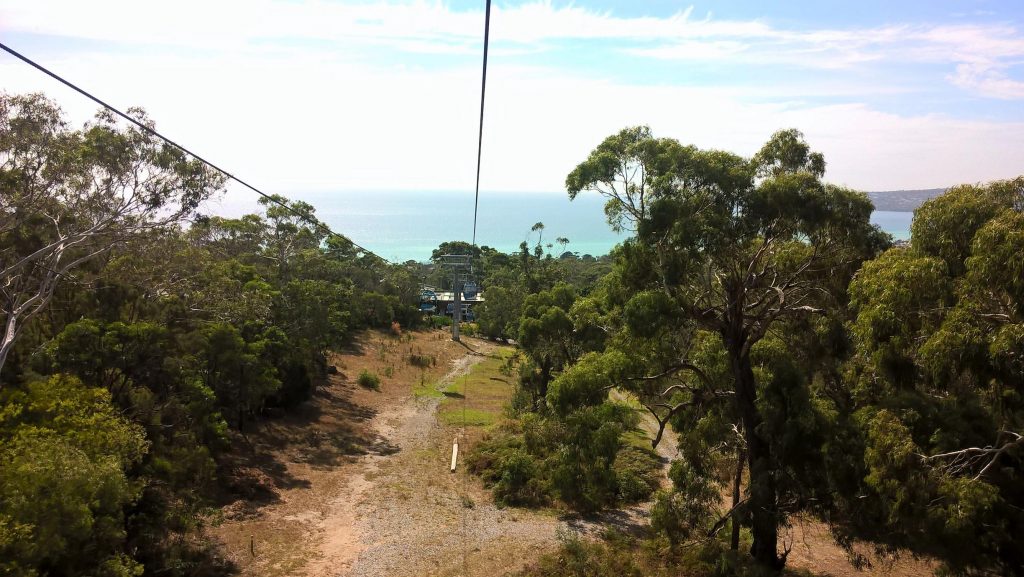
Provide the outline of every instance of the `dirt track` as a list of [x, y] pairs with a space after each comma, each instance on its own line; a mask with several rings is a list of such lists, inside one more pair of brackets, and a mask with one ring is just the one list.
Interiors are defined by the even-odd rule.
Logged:
[[[557, 527], [569, 525], [550, 514], [496, 508], [477, 480], [461, 472], [448, 472], [453, 432], [436, 421], [438, 397], [414, 397], [400, 375], [391, 382], [383, 381], [380, 394], [362, 390], [339, 377], [315, 399], [315, 420], [278, 423], [252, 435], [255, 454], [267, 454], [285, 470], [279, 476], [288, 481], [269, 490], [277, 494], [267, 505], [253, 507], [237, 504], [226, 508], [227, 520], [213, 531], [245, 575], [367, 576], [464, 574], [494, 576], [521, 566], [542, 551], [555, 549]], [[352, 417], [353, 406], [362, 407], [360, 427], [350, 433], [363, 440], [364, 455], [341, 455], [332, 462], [311, 463], [303, 451], [289, 451], [285, 441], [303, 437], [294, 430], [310, 427], [315, 436], [330, 436], [330, 427]], [[419, 337], [414, 345], [435, 355], [450, 370], [432, 386], [442, 390], [490, 351], [493, 345], [474, 340], [478, 355], [446, 340]], [[374, 358], [373, 343], [364, 343], [361, 354], [345, 355], [346, 373], [354, 374]], [[250, 536], [255, 536], [255, 557], [249, 552]]]
[[[234, 483], [250, 496], [224, 507], [224, 522], [210, 531], [245, 576], [363, 577], [429, 575], [470, 575], [492, 577], [516, 570], [545, 552], [557, 549], [560, 529], [595, 535], [605, 526], [635, 527], [647, 524], [650, 504], [635, 505], [588, 520], [519, 509], [497, 509], [478, 480], [466, 474], [461, 466], [456, 474], [448, 472], [452, 440], [458, 431], [437, 422], [438, 395], [413, 395], [415, 383], [440, 391], [494, 350], [495, 345], [471, 340], [473, 350], [451, 342], [443, 333], [431, 332], [408, 337], [396, 345], [387, 335], [370, 335], [334, 361], [343, 369], [301, 412], [267, 422], [249, 436], [247, 451], [240, 451]], [[930, 565], [906, 559], [894, 565], [859, 574], [852, 568], [819, 522], [798, 524], [789, 539], [796, 542], [788, 565], [838, 577], [866, 575], [920, 576], [933, 574]], [[364, 369], [393, 376], [382, 379], [380, 392], [361, 389], [350, 376]], [[414, 351], [437, 359], [434, 368], [422, 369], [404, 365], [401, 359]], [[657, 449], [666, 467], [677, 451], [674, 435], [666, 435]], [[645, 414], [641, 425], [651, 436], [656, 423]]]

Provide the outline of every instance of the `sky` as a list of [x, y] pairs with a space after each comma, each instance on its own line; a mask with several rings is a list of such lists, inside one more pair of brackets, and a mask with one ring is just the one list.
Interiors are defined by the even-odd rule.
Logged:
[[[1024, 3], [1017, 0], [702, 1], [690, 3], [655, 0], [497, 1], [493, 2], [481, 190], [564, 193], [564, 178], [603, 138], [629, 125], [648, 124], [657, 136], [752, 156], [775, 130], [797, 127], [828, 162], [826, 180], [867, 191], [930, 188], [1013, 177], [1024, 173]], [[376, 190], [472, 191], [475, 171], [484, 1], [180, 0], [160, 3], [131, 0], [5, 0], [0, 6], [0, 40], [118, 107], [143, 106], [161, 131], [265, 190], [300, 197], [305, 192], [367, 193]], [[76, 125], [88, 120], [96, 106], [6, 54], [0, 54], [0, 89], [10, 92], [42, 91], [57, 101]], [[235, 187], [228, 197], [248, 194]]]

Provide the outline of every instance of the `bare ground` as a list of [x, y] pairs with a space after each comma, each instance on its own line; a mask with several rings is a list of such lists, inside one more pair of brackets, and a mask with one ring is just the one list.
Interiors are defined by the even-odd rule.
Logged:
[[[209, 531], [243, 575], [268, 576], [494, 576], [516, 571], [542, 554], [557, 549], [559, 531], [568, 530], [594, 536], [610, 525], [627, 531], [647, 525], [651, 504], [640, 504], [587, 519], [519, 509], [498, 509], [478, 480], [463, 471], [449, 473], [452, 440], [462, 432], [438, 422], [437, 411], [443, 390], [498, 347], [484, 341], [466, 339], [470, 346], [453, 343], [442, 330], [405, 334], [401, 339], [381, 333], [367, 333], [351, 348], [332, 359], [341, 371], [303, 409], [286, 417], [263, 423], [241, 446], [231, 481], [245, 497], [223, 507], [223, 522]], [[824, 524], [800, 519], [784, 537], [794, 546], [787, 565], [834, 577], [881, 575], [915, 577], [934, 574], [932, 564], [907, 558], [891, 563], [879, 563], [869, 571], [857, 572], [830, 538]], [[355, 375], [365, 369], [384, 375], [379, 393], [355, 386]], [[677, 452], [674, 435], [666, 435], [657, 449], [666, 470]], [[435, 360], [430, 367], [418, 367], [406, 361], [412, 353]], [[642, 419], [642, 428], [653, 437], [655, 422], [648, 416]]]
[[[427, 383], [417, 391], [441, 390], [492, 351], [496, 345], [470, 339], [472, 350], [450, 341], [443, 332], [425, 332], [398, 346], [399, 352], [379, 352], [389, 346], [386, 336], [374, 335], [361, 340], [359, 346], [335, 359], [345, 374], [354, 375], [368, 366], [380, 374], [391, 365], [394, 377], [382, 379], [380, 393], [359, 389], [343, 373], [317, 394], [305, 418], [272, 423], [249, 435], [252, 448], [246, 464], [264, 501], [241, 500], [224, 508], [225, 521], [211, 531], [244, 575], [366, 576], [437, 575], [495, 575], [514, 570], [557, 545], [556, 530], [565, 524], [552, 514], [496, 508], [478, 480], [461, 472], [449, 473], [452, 439], [459, 431], [440, 425], [435, 416], [440, 397], [427, 394], [413, 395], [413, 384]], [[437, 358], [436, 366], [424, 374], [411, 367], [400, 367], [406, 348]], [[334, 445], [351, 445], [354, 449], [310, 459], [332, 434]], [[343, 436], [332, 433], [333, 428], [349, 427]]]

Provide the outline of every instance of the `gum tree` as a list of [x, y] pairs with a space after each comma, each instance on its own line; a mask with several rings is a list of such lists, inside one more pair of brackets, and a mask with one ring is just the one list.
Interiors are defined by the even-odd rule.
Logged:
[[[631, 379], [642, 383], [683, 373], [694, 375], [693, 388], [731, 397], [742, 434], [750, 477], [746, 507], [753, 538], [751, 554], [759, 564], [777, 570], [786, 563], [777, 551], [778, 526], [785, 520], [777, 481], [784, 466], [776, 452], [778, 428], [766, 424], [766, 412], [771, 413], [776, 379], [760, 378], [752, 360], [755, 347], [776, 328], [838, 309], [844, 304], [846, 284], [861, 261], [884, 243], [884, 235], [868, 222], [873, 206], [864, 194], [823, 182], [824, 158], [811, 150], [798, 130], [778, 131], [751, 160], [725, 152], [684, 147], [674, 140], [654, 138], [646, 127], [627, 129], [606, 139], [566, 179], [570, 197], [591, 190], [607, 197], [606, 213], [613, 228], [636, 231], [620, 252], [620, 279], [625, 291], [643, 292], [658, 312], [649, 316], [651, 323], [671, 323], [677, 332], [676, 345], [671, 354], [661, 351], [652, 374]], [[689, 354], [696, 330], [717, 336], [724, 354], [728, 383], [707, 382]]]
[[862, 481], [853, 491], [865, 497], [840, 509], [843, 529], [854, 536], [872, 539], [894, 548], [907, 548], [941, 558], [954, 573], [1024, 575], [1024, 559], [1016, 537], [1024, 530], [1024, 494], [1020, 483], [1024, 462], [1024, 282], [1024, 177], [982, 185], [961, 185], [924, 204], [915, 212], [910, 247], [892, 249], [865, 264], [850, 287], [856, 353], [848, 375], [864, 446]]
[[[179, 223], [192, 214], [200, 202], [222, 187], [223, 177], [144, 130], [119, 124], [111, 113], [102, 111], [79, 131], [70, 129], [57, 105], [40, 95], [14, 96], [0, 94], [0, 320], [0, 370], [26, 322], [47, 307], [55, 291], [76, 269], [139, 234]], [[149, 123], [141, 109], [129, 112], [145, 123]]]

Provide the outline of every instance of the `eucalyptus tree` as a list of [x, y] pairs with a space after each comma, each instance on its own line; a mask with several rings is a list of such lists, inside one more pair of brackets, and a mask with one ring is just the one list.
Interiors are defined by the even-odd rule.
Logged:
[[[146, 131], [119, 123], [111, 113], [102, 111], [80, 130], [71, 130], [57, 105], [40, 95], [12, 96], [0, 93], [0, 312], [3, 324], [0, 334], [0, 369], [27, 321], [47, 307], [57, 286], [82, 265], [143, 232], [178, 224], [194, 212], [200, 202], [221, 188], [224, 178], [204, 164]], [[145, 124], [152, 126], [142, 110], [134, 109], [129, 112]]]
[[[649, 355], [632, 354], [630, 362], [640, 361], [621, 382], [642, 383], [649, 388], [686, 374], [679, 386], [663, 387], [667, 410], [682, 410], [668, 399], [680, 392], [682, 403], [693, 404], [695, 399], [729, 398], [733, 407], [720, 418], [734, 418], [744, 446], [750, 477], [746, 506], [753, 539], [751, 554], [760, 565], [780, 570], [786, 557], [777, 553], [778, 526], [785, 521], [779, 486], [780, 472], [786, 465], [778, 447], [780, 429], [765, 422], [779, 396], [772, 388], [782, 385], [753, 366], [757, 346], [784, 323], [807, 322], [811, 316], [824, 316], [844, 306], [846, 284], [861, 262], [883, 246], [887, 237], [868, 222], [873, 206], [864, 194], [823, 182], [824, 158], [811, 150], [798, 130], [776, 132], [755, 157], [748, 160], [727, 152], [684, 146], [672, 139], [654, 138], [646, 127], [629, 128], [606, 139], [566, 178], [570, 198], [589, 190], [607, 197], [606, 213], [613, 229], [636, 231], [618, 252], [617, 279], [627, 321], [650, 335], [662, 329], [666, 336]], [[727, 379], [712, 379], [693, 354], [697, 335], [711, 335], [720, 352]]]
[[954, 573], [1024, 574], [1024, 559], [1017, 538], [1024, 529], [1024, 493], [1020, 483], [1024, 469], [1024, 290], [1024, 177], [987, 184], [956, 186], [915, 211], [910, 247], [892, 249], [864, 266], [850, 287], [856, 353], [848, 374], [863, 444], [863, 463], [856, 492], [863, 497], [840, 510], [843, 529], [853, 535], [874, 539], [894, 548], [908, 548], [941, 558]]

